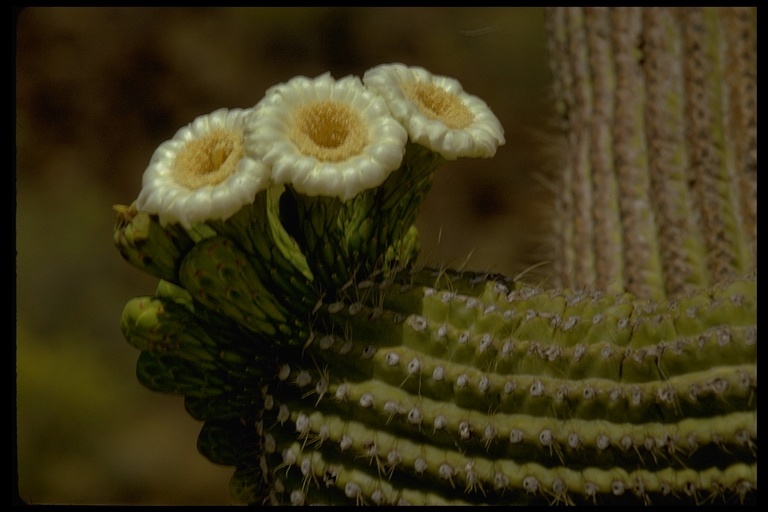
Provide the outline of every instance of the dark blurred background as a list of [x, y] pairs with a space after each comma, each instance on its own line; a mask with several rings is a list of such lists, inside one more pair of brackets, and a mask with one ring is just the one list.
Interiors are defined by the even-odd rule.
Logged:
[[[128, 204], [138, 195], [143, 172], [155, 148], [196, 117], [222, 107], [248, 107], [259, 101], [268, 87], [297, 75], [316, 76], [329, 70], [338, 79], [382, 63], [403, 62], [458, 79], [467, 91], [484, 99], [503, 123], [507, 141], [493, 159], [453, 161], [441, 168], [418, 221], [426, 260], [513, 275], [548, 258], [545, 221], [551, 198], [543, 182], [551, 147], [549, 83], [543, 9], [499, 8], [43, 8], [23, 9], [16, 19], [16, 221], [17, 275], [16, 372], [18, 492], [27, 503], [108, 504], [233, 504], [227, 485], [233, 468], [213, 465], [195, 450], [200, 424], [185, 413], [182, 398], [154, 393], [138, 384], [133, 370], [139, 353], [125, 342], [119, 328], [121, 311], [129, 297], [153, 294], [157, 281], [126, 264], [112, 244], [113, 204]], [[534, 280], [546, 277], [546, 265], [527, 275]]]

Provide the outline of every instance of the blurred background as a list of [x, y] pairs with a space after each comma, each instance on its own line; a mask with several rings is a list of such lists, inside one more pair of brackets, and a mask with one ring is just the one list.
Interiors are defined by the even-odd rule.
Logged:
[[[268, 87], [298, 75], [313, 77], [329, 71], [337, 78], [384, 63], [403, 62], [458, 79], [467, 91], [484, 99], [504, 125], [507, 142], [493, 159], [452, 161], [442, 168], [418, 219], [426, 261], [514, 275], [550, 258], [545, 233], [551, 195], [544, 177], [554, 148], [543, 8], [55, 8], [23, 9], [16, 19], [16, 392], [16, 455], [19, 498], [31, 504], [115, 504], [234, 505], [227, 487], [233, 468], [214, 465], [195, 450], [200, 424], [185, 413], [181, 397], [157, 394], [139, 385], [134, 373], [138, 352], [124, 340], [119, 325], [123, 305], [134, 295], [152, 295], [158, 281], [124, 262], [112, 244], [113, 204], [129, 204], [139, 193], [142, 174], [155, 148], [196, 117], [223, 107], [249, 107], [259, 101]], [[546, 278], [546, 264], [527, 275], [528, 281]]]

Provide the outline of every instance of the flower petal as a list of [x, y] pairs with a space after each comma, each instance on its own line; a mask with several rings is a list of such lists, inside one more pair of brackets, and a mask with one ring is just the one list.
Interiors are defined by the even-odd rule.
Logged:
[[208, 220], [224, 220], [232, 216], [243, 206], [252, 203], [257, 192], [266, 189], [270, 183], [268, 169], [260, 162], [244, 155], [243, 134], [245, 123], [252, 111], [240, 109], [220, 109], [210, 114], [196, 118], [192, 123], [178, 130], [172, 139], [161, 144], [155, 151], [143, 176], [142, 189], [136, 201], [137, 210], [158, 215], [161, 225], [180, 223], [187, 228], [196, 223]]
[[411, 141], [424, 146], [450, 160], [460, 157], [493, 157], [499, 145], [505, 144], [503, 127], [482, 99], [465, 93], [458, 81], [453, 78], [435, 75], [420, 67], [410, 67], [396, 63], [382, 65], [369, 69], [362, 80], [369, 89], [378, 93], [385, 99], [393, 116], [404, 125]]
[[335, 81], [328, 72], [314, 79], [300, 76], [268, 89], [266, 95], [254, 108], [254, 112], [245, 129], [245, 146], [246, 156], [263, 162], [269, 167], [272, 180], [278, 184], [289, 184], [302, 194], [338, 197], [345, 201], [365, 190], [380, 185], [391, 172], [398, 168], [404, 154], [407, 135], [404, 129], [391, 115], [383, 99], [365, 88], [358, 77], [348, 76]]

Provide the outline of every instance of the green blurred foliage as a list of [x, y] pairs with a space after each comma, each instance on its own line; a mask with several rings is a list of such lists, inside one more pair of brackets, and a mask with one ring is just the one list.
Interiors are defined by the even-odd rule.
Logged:
[[232, 504], [227, 485], [233, 469], [214, 465], [197, 453], [195, 445], [200, 424], [185, 413], [181, 398], [151, 393], [136, 381], [134, 369], [138, 353], [124, 341], [118, 325], [123, 305], [131, 296], [152, 294], [157, 281], [124, 263], [112, 244], [113, 204], [129, 204], [140, 191], [141, 176], [156, 146], [196, 117], [222, 107], [246, 107], [256, 103], [268, 87], [297, 75], [316, 76], [330, 70], [335, 77], [356, 74], [383, 62], [401, 62], [457, 78], [467, 91], [486, 100], [505, 126], [507, 142], [492, 160], [451, 162], [442, 169], [418, 220], [427, 261], [460, 265], [471, 254], [467, 266], [514, 274], [546, 257], [545, 225], [549, 192], [539, 183], [547, 169], [549, 99], [543, 9], [504, 8], [41, 8], [23, 9], [16, 22], [16, 226], [17, 272], [16, 405], [19, 493], [27, 503], [118, 504]]

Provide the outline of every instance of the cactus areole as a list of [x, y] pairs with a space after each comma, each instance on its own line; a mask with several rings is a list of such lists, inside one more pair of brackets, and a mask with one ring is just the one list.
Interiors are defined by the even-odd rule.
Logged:
[[127, 341], [139, 350], [137, 378], [152, 390], [183, 395], [189, 415], [204, 422], [197, 447], [211, 461], [235, 467], [230, 489], [237, 499], [248, 504], [597, 504], [740, 503], [756, 496], [756, 280], [746, 275], [670, 300], [652, 302], [627, 293], [536, 288], [495, 275], [413, 265], [420, 246], [414, 221], [436, 169], [455, 158], [492, 157], [505, 138], [500, 123], [482, 100], [465, 92], [456, 80], [395, 63], [370, 69], [363, 78], [299, 77], [271, 88], [254, 108], [201, 116], [159, 148], [147, 170], [139, 199], [118, 211], [114, 240], [125, 260], [160, 279], [155, 294], [129, 300], [120, 323]]

